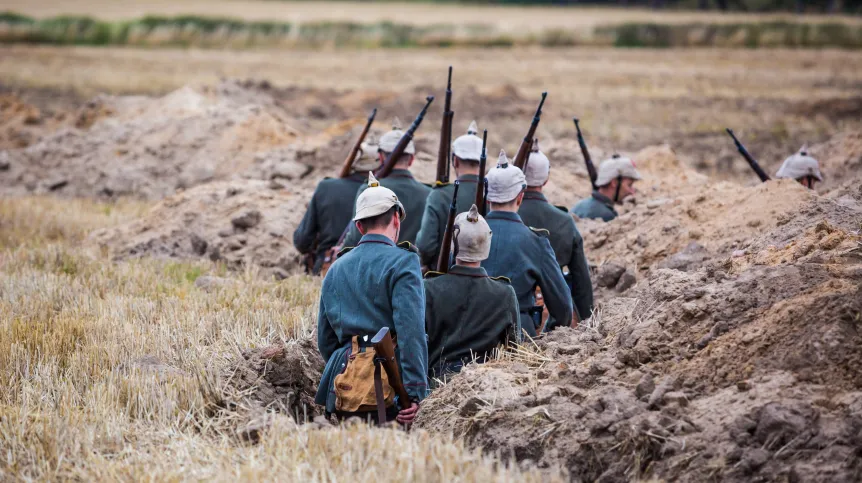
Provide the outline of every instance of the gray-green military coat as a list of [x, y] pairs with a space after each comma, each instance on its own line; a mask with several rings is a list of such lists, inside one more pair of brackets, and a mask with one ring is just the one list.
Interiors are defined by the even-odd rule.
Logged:
[[588, 265], [584, 252], [583, 240], [571, 216], [565, 208], [561, 208], [550, 204], [542, 193], [527, 191], [524, 196], [523, 202], [519, 210], [519, 214], [525, 224], [531, 227], [549, 230], [549, 240], [556, 256], [557, 262], [561, 267], [568, 267], [569, 275], [567, 282], [570, 286], [575, 308], [580, 318], [585, 319], [591, 316], [593, 301], [593, 294]]
[[[454, 191], [454, 184], [447, 184], [434, 187], [428, 197], [422, 217], [421, 227], [416, 240], [416, 244], [420, 251], [420, 256], [422, 264], [435, 269], [448, 218], [449, 210]], [[460, 183], [456, 208], [456, 214], [468, 211], [475, 200], [479, 179], [479, 175], [465, 175], [458, 178]]]
[[366, 182], [366, 176], [355, 173], [346, 178], [325, 178], [318, 184], [310, 201], [306, 212], [301, 222], [294, 232], [293, 241], [296, 248], [300, 253], [308, 253], [314, 250], [315, 260], [314, 274], [319, 273], [320, 267], [324, 260], [326, 252], [335, 245], [350, 222], [354, 209], [353, 204], [356, 191]]
[[489, 278], [484, 268], [453, 265], [447, 275], [428, 271], [425, 282], [425, 328], [428, 338], [429, 378], [439, 378], [450, 372], [458, 372], [464, 364], [475, 358], [479, 363], [491, 356], [494, 349], [502, 343], [521, 343], [521, 328], [517, 297], [507, 278]]
[[591, 196], [580, 201], [573, 207], [572, 212], [580, 218], [597, 219], [601, 219], [607, 222], [612, 220], [618, 216], [614, 208], [614, 204], [612, 200], [595, 190]]
[[[402, 223], [398, 243], [407, 241], [414, 245], [420, 228], [427, 198], [431, 190], [428, 186], [416, 180], [407, 169], [394, 169], [388, 177], [379, 180], [381, 186], [391, 189], [402, 203], [406, 212], [406, 217]], [[353, 223], [343, 244], [347, 247], [356, 245], [362, 236]], [[355, 214], [355, 199], [367, 188], [367, 184], [363, 184], [355, 194], [353, 209]]]

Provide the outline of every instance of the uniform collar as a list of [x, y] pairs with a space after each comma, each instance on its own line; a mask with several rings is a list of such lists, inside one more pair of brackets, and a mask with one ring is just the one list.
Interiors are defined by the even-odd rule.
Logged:
[[594, 198], [598, 201], [607, 206], [613, 210], [614, 204], [612, 200], [598, 191], [593, 191], [592, 196]]
[[525, 190], [524, 196], [524, 200], [537, 200], [547, 202], [547, 199], [542, 192], [526, 191]]
[[469, 267], [455, 264], [450, 268], [448, 273], [454, 275], [466, 276], [475, 277], [488, 277], [487, 273], [484, 268], [480, 267]]
[[412, 174], [409, 170], [405, 169], [393, 169], [391, 173], [390, 173], [388, 177], [408, 178], [413, 179], [413, 175]]
[[376, 234], [367, 234], [363, 235], [358, 245], [361, 245], [367, 243], [381, 243], [386, 244], [391, 246], [395, 246], [395, 243], [390, 239], [384, 235]]
[[463, 175], [458, 177], [458, 181], [464, 183], [462, 182], [478, 183], [479, 179], [479, 176], [475, 174], [465, 174]]
[[486, 219], [497, 219], [519, 223], [523, 223], [521, 218], [518, 213], [503, 211], [490, 211], [486, 217]]

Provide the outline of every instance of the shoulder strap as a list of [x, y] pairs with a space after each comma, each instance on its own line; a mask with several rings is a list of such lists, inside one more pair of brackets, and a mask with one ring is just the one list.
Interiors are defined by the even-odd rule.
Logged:
[[351, 246], [349, 247], [345, 247], [341, 249], [338, 253], [338, 257], [340, 257], [348, 253], [356, 247]]
[[498, 276], [496, 277], [488, 277], [492, 280], [510, 285], [512, 280], [507, 277], [503, 276]]
[[550, 234], [549, 230], [541, 228], [527, 227], [536, 235], [545, 238], [549, 238]]
[[432, 279], [440, 276], [445, 275], [444, 273], [435, 271], [430, 271], [429, 269], [429, 271], [425, 273], [424, 278], [427, 279]]
[[569, 211], [566, 207], [558, 205], [552, 205], [556, 208], [567, 214], [569, 213]]
[[419, 252], [418, 248], [408, 241], [404, 241], [397, 244], [397, 247], [402, 249], [403, 250], [418, 254], [419, 254]]

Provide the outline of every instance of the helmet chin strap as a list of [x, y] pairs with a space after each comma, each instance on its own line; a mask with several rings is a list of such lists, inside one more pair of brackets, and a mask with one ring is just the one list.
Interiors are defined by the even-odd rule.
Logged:
[[617, 184], [613, 201], [615, 202], [613, 203], [619, 203], [619, 196], [623, 177], [620, 174], [617, 178]]

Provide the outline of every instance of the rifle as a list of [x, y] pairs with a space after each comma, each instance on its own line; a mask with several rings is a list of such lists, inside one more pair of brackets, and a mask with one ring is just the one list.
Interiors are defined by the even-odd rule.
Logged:
[[394, 350], [395, 347], [388, 327], [383, 327], [376, 334], [371, 341], [377, 356], [382, 359], [381, 362], [388, 378], [388, 382], [398, 396], [400, 405], [402, 409], [407, 409], [412, 405], [403, 383]]
[[453, 237], [454, 223], [457, 214], [456, 209], [458, 191], [461, 183], [457, 180], [454, 183], [454, 189], [452, 201], [450, 205], [446, 228], [444, 234], [438, 258], [437, 267], [437, 271], [441, 273], [448, 273], [450, 262], [451, 246]]
[[579, 119], [575, 116], [573, 119], [577, 132], [577, 137], [578, 141], [590, 179], [593, 191], [597, 191], [598, 189], [596, 182], [598, 176], [597, 171], [594, 165], [583, 136], [579, 126]]
[[413, 138], [415, 131], [419, 128], [430, 105], [434, 99], [434, 95], [426, 97], [427, 103], [417, 116], [411, 125], [401, 138], [396, 146], [386, 159], [384, 163], [374, 175], [379, 179], [384, 178], [390, 174], [394, 168], [395, 163], [398, 161], [409, 143]]
[[734, 142], [738, 151], [748, 163], [753, 171], [754, 171], [763, 183], [771, 179], [762, 169], [759, 164], [736, 137], [734, 133], [730, 128], [726, 128], [726, 132], [730, 135]]
[[374, 108], [365, 125], [359, 137], [349, 153], [343, 164], [340, 176], [342, 178], [346, 178], [350, 176], [352, 171], [352, 167], [356, 157], [361, 148], [361, 145], [364, 141], [375, 118], [377, 112], [377, 108]]
[[451, 137], [452, 125], [454, 113], [451, 109], [452, 89], [452, 67], [449, 66], [448, 80], [444, 104], [444, 110], [442, 120], [440, 139], [440, 144], [438, 152], [436, 179], [437, 184], [444, 184], [449, 182], [449, 166], [451, 147]]
[[487, 141], [487, 129], [485, 129], [483, 133], [483, 140], [482, 151], [479, 162], [479, 174], [480, 178], [477, 184], [477, 187], [475, 200], [475, 204], [479, 210], [481, 215], [485, 217], [484, 206], [486, 193], [484, 187], [486, 180], [485, 175], [487, 155], [486, 151]]
[[523, 171], [525, 167], [530, 151], [530, 148], [537, 128], [540, 121], [541, 111], [547, 95], [547, 92], [543, 92], [542, 97], [528, 131], [522, 142], [516, 155], [513, 161], [514, 165]]

